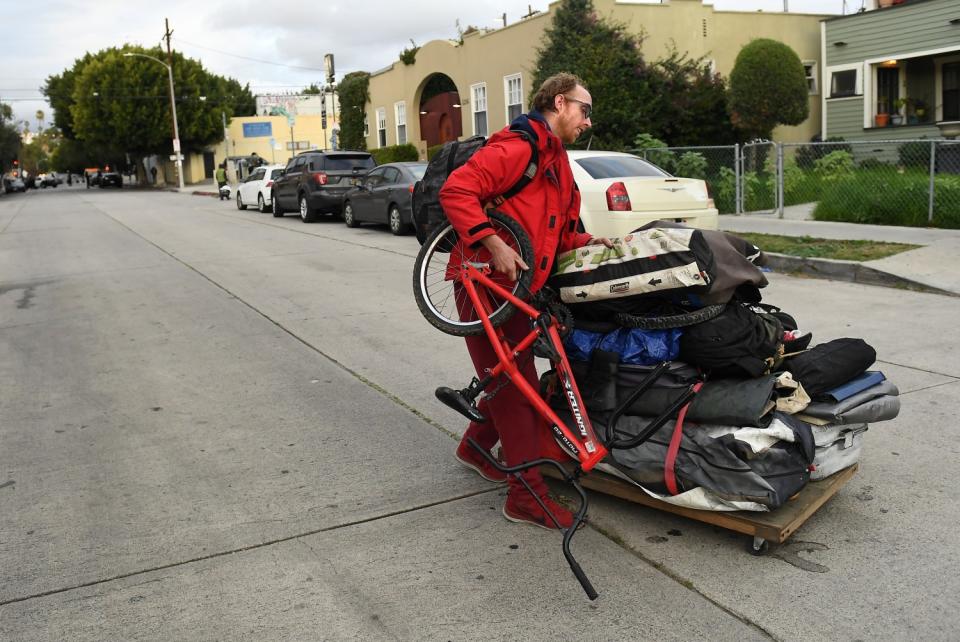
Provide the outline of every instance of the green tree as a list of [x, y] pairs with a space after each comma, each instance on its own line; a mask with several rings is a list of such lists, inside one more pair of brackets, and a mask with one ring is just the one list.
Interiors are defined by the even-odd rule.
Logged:
[[[49, 77], [42, 90], [55, 110], [54, 121], [66, 139], [83, 141], [91, 150], [109, 154], [114, 159], [118, 150], [138, 157], [170, 153], [172, 134], [167, 71], [162, 65], [142, 57], [124, 57], [124, 53], [146, 54], [165, 61], [166, 57], [160, 48], [146, 49], [128, 45], [86, 54], [61, 74]], [[223, 138], [222, 113], [229, 118], [235, 115], [251, 115], [255, 113], [255, 100], [250, 91], [235, 80], [211, 74], [199, 62], [173, 53], [173, 69], [181, 146], [186, 151], [200, 151]]]
[[662, 124], [660, 136], [674, 146], [711, 145], [728, 145], [737, 141], [737, 136], [727, 111], [727, 89], [725, 80], [718, 74], [711, 71], [709, 63], [703, 58], [693, 60], [673, 49], [666, 58], [657, 61], [654, 66], [658, 84], [657, 99], [650, 108], [660, 111], [656, 121]]
[[807, 83], [803, 66], [797, 54], [786, 44], [768, 39], [756, 39], [744, 46], [738, 55], [730, 76], [729, 111], [732, 123], [748, 138], [770, 138], [776, 125], [798, 125], [808, 117], [809, 112]]
[[558, 72], [567, 71], [580, 77], [592, 95], [594, 103], [593, 128], [586, 133], [593, 138], [591, 147], [615, 150], [625, 150], [638, 132], [647, 131], [659, 134], [663, 127], [662, 114], [647, 107], [656, 100], [653, 75], [638, 49], [643, 38], [629, 33], [625, 25], [611, 23], [598, 17], [591, 0], [563, 0], [554, 13], [553, 21], [547, 29], [535, 63], [531, 98], [545, 79]]
[[21, 139], [18, 131], [13, 123], [13, 112], [11, 106], [5, 103], [0, 103], [0, 175], [12, 167], [14, 160], [18, 158], [21, 146]]
[[306, 95], [318, 95], [322, 94], [322, 89], [315, 83], [311, 83], [308, 87], [304, 88], [301, 92], [301, 94]]
[[366, 106], [369, 102], [369, 73], [360, 71], [347, 74], [342, 80], [338, 87], [340, 110], [340, 124], [339, 145], [340, 149], [361, 150], [366, 150], [366, 140], [364, 134], [364, 120]]

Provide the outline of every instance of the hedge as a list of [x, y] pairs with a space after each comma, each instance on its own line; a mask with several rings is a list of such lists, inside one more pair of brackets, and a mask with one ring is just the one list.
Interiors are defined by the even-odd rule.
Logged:
[[371, 154], [378, 164], [382, 164], [394, 162], [419, 161], [419, 154], [416, 148], [413, 144], [407, 143], [408, 144], [391, 146], [371, 150]]

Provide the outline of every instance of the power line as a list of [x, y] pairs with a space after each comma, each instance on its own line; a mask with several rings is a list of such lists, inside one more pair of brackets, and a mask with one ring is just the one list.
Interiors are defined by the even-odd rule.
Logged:
[[293, 65], [249, 57], [208, 47], [194, 43], [186, 41], [180, 38], [172, 38], [180, 43], [228, 56], [250, 61], [277, 66], [296, 69], [321, 72], [325, 73], [324, 69], [309, 67]]

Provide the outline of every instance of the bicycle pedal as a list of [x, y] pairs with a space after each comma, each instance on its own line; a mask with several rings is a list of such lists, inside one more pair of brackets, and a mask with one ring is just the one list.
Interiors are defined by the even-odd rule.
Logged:
[[480, 423], [484, 423], [488, 420], [479, 410], [474, 402], [470, 399], [461, 391], [452, 389], [448, 387], [438, 387], [435, 391], [435, 396], [443, 403], [473, 422]]

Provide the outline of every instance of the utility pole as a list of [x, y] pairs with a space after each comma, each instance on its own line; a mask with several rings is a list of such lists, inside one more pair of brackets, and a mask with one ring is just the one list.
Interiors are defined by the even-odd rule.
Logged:
[[173, 149], [178, 175], [179, 188], [183, 191], [184, 185], [183, 166], [177, 120], [172, 70], [173, 61], [170, 40], [173, 32], [169, 29], [169, 20], [165, 17], [165, 30], [164, 39], [166, 39], [168, 64], [168, 74], [171, 104], [171, 111], [174, 137], [173, 140]]

